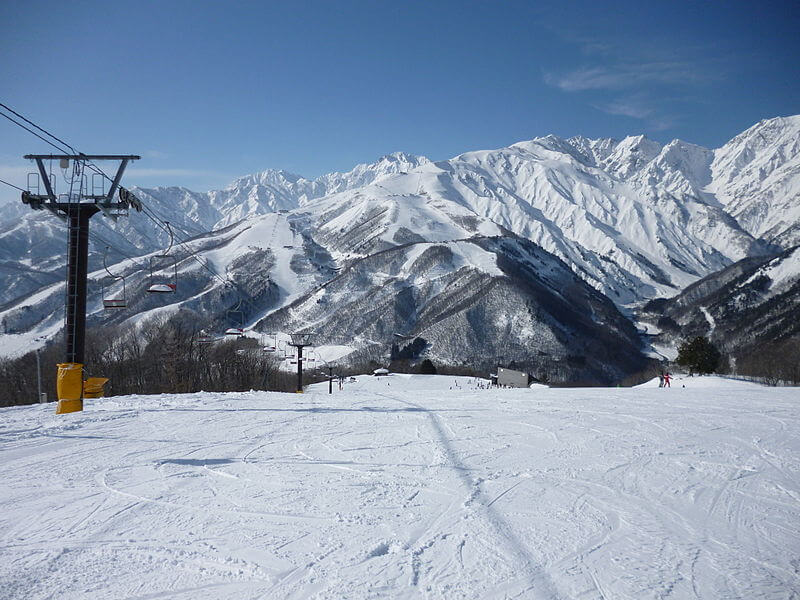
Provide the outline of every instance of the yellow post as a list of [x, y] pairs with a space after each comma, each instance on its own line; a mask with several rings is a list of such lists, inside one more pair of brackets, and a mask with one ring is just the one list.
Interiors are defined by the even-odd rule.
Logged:
[[83, 390], [82, 367], [82, 363], [63, 363], [58, 364], [57, 389], [58, 402], [56, 414], [62, 414], [81, 411], [83, 410]]

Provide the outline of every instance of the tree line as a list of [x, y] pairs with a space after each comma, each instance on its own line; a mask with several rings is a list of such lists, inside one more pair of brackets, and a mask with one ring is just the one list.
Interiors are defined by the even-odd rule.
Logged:
[[756, 380], [769, 385], [800, 385], [800, 338], [791, 338], [766, 342], [742, 351], [725, 355], [707, 337], [697, 336], [680, 344], [676, 364], [688, 370], [690, 374], [704, 374], [717, 373]]
[[[297, 375], [279, 370], [279, 359], [272, 354], [264, 352], [257, 340], [249, 338], [222, 339], [213, 343], [204, 343], [201, 320], [193, 313], [187, 311], [168, 318], [153, 318], [141, 324], [87, 329], [84, 369], [84, 377], [106, 377], [110, 379], [105, 388], [105, 395], [184, 393], [203, 391], [244, 391], [249, 390], [294, 391]], [[0, 361], [0, 406], [37, 403], [37, 369], [35, 351], [18, 358]], [[42, 389], [51, 401], [56, 399], [56, 364], [63, 361], [63, 338], [55, 340], [40, 352]]]
[[[191, 311], [181, 311], [170, 318], [153, 318], [141, 324], [91, 329], [87, 331], [85, 363], [85, 376], [109, 377], [105, 395], [243, 391], [250, 390], [295, 391], [296, 374], [279, 369], [280, 358], [263, 350], [257, 340], [250, 338], [234, 338], [205, 343], [203, 329], [209, 325]], [[724, 355], [706, 337], [696, 337], [681, 343], [676, 363], [693, 374], [718, 373], [750, 378], [771, 385], [800, 385], [800, 339], [794, 338], [763, 344], [753, 351], [736, 355]], [[37, 403], [37, 375], [36, 352], [31, 352], [19, 358], [0, 360], [0, 407]], [[391, 348], [388, 367], [394, 372], [451, 374], [486, 377], [486, 369], [475, 366], [436, 365], [420, 356], [426, 344], [419, 338], [403, 349]], [[57, 339], [40, 351], [42, 389], [51, 401], [56, 399], [56, 364], [63, 361], [63, 339]], [[375, 348], [355, 352], [349, 357], [349, 364], [337, 366], [335, 375], [363, 374], [387, 365], [375, 360]], [[653, 377], [659, 368], [654, 366], [620, 381], [621, 385], [636, 385]], [[539, 364], [538, 378], [544, 383], [559, 384], [554, 364], [543, 370]], [[304, 383], [325, 380], [327, 373], [306, 370]]]

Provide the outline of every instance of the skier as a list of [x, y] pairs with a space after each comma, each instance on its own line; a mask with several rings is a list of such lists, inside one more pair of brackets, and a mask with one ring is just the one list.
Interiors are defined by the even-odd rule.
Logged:
[[670, 384], [670, 382], [671, 376], [669, 372], [666, 372], [664, 375], [664, 387], [671, 387]]
[[665, 387], [664, 386], [664, 373], [662, 372], [660, 373], [659, 374], [659, 388]]

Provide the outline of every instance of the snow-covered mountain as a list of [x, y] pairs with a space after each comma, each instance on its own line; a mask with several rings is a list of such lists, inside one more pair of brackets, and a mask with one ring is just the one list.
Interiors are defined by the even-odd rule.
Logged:
[[[564, 298], [565, 277], [539, 281], [543, 288], [534, 293], [509, 271], [537, 279], [534, 255], [574, 272], [592, 290], [605, 294], [624, 310], [653, 298], [672, 296], [698, 280], [743, 259], [773, 252], [800, 231], [798, 153], [799, 116], [762, 121], [718, 150], [710, 150], [677, 140], [664, 145], [640, 135], [622, 140], [544, 137], [493, 150], [469, 152], [443, 162], [397, 153], [351, 170], [310, 180], [281, 171], [267, 171], [239, 179], [226, 189], [201, 194], [182, 188], [135, 189], [153, 214], [171, 223], [182, 239], [193, 238], [198, 260], [183, 253], [180, 291], [169, 309], [193, 308], [221, 324], [238, 296], [219, 282], [232, 278], [248, 298], [247, 322], [273, 328], [311, 326], [327, 331], [324, 324], [342, 311], [353, 316], [348, 330], [362, 332], [363, 344], [386, 343], [392, 327], [402, 334], [435, 336], [434, 322], [426, 308], [439, 302], [454, 314], [465, 338], [443, 337], [436, 353], [451, 343], [460, 357], [469, 351], [467, 342], [500, 330], [471, 331], [466, 315], [484, 311], [487, 324], [501, 312], [509, 316], [515, 342], [524, 345], [518, 331], [538, 327], [524, 317], [523, 306], [554, 294]], [[5, 334], [56, 328], [58, 304], [53, 298], [59, 284], [35, 294], [38, 287], [57, 280], [64, 256], [64, 237], [57, 220], [44, 213], [25, 213], [0, 223], [0, 264], [9, 280], [0, 297]], [[121, 321], [163, 309], [164, 299], [144, 298], [146, 260], [135, 256], [155, 252], [167, 242], [165, 232], [140, 214], [114, 223], [96, 217], [93, 230], [132, 258], [109, 254], [116, 271], [130, 274], [131, 307], [125, 314], [102, 315], [98, 294], [94, 296], [94, 319]], [[504, 292], [517, 300], [503, 307], [470, 294], [449, 294], [460, 279], [477, 288], [512, 286]], [[402, 318], [366, 321], [371, 298], [385, 308], [409, 313]], [[555, 327], [570, 330], [576, 315], [559, 312]], [[575, 344], [560, 342], [558, 353], [579, 356]], [[415, 301], [389, 301], [393, 294], [411, 294]], [[416, 251], [427, 257], [418, 278]], [[211, 276], [197, 261], [207, 261], [217, 276]], [[95, 242], [95, 268], [102, 248]], [[341, 341], [332, 328], [328, 337]]]
[[800, 243], [800, 115], [764, 120], [734, 138], [715, 152], [711, 167], [712, 179], [706, 187], [724, 207], [727, 213], [736, 219], [740, 226], [754, 236], [777, 243], [786, 248]]
[[[401, 194], [451, 212], [468, 212], [533, 241], [560, 258], [590, 283], [622, 305], [676, 293], [695, 280], [746, 256], [764, 253], [770, 243], [790, 242], [790, 230], [800, 222], [795, 203], [800, 182], [797, 147], [788, 143], [800, 134], [800, 117], [770, 120], [759, 125], [773, 132], [776, 144], [750, 152], [764, 168], [735, 176], [733, 186], [723, 165], [737, 139], [763, 138], [763, 133], [752, 128], [716, 152], [677, 140], [663, 146], [640, 135], [622, 140], [544, 137], [492, 151], [470, 152], [439, 163], [403, 154], [389, 155], [370, 165], [360, 165], [348, 173], [327, 175], [311, 181], [284, 172], [269, 171], [237, 180], [230, 187], [199, 198], [185, 190], [142, 190], [143, 195], [166, 206], [176, 204], [207, 230], [233, 223], [248, 215], [301, 208], [317, 200], [329, 198], [345, 203], [376, 202]], [[747, 198], [780, 196], [781, 209], [772, 211], [769, 222], [780, 221], [778, 234], [761, 239], [764, 229], [738, 223], [731, 197], [743, 197], [736, 187], [748, 186]]]
[[[584, 282], [561, 261], [529, 241], [504, 231], [485, 219], [433, 221], [429, 206], [422, 202], [404, 212], [411, 222], [423, 223], [412, 237], [358, 252], [341, 252], [352, 247], [351, 232], [376, 217], [375, 206], [368, 213], [338, 215], [353, 227], [337, 229], [337, 218], [330, 218], [331, 231], [320, 233], [316, 219], [325, 220], [324, 204], [338, 205], [327, 199], [304, 213], [273, 213], [251, 217], [213, 234], [197, 237], [178, 251], [178, 291], [168, 296], [146, 294], [150, 280], [147, 257], [116, 264], [114, 273], [125, 274], [128, 309], [109, 313], [102, 308], [102, 294], [121, 295], [123, 284], [110, 282], [102, 269], [89, 274], [89, 325], [112, 325], [157, 315], [168, 316], [179, 310], [190, 311], [197, 326], [220, 335], [227, 327], [243, 325], [257, 333], [313, 329], [319, 343], [347, 346], [380, 358], [397, 339], [425, 338], [429, 345], [428, 356], [442, 362], [487, 367], [503, 356], [541, 375], [587, 381], [615, 381], [644, 366], [635, 329], [610, 300]], [[62, 325], [63, 283], [57, 283], [0, 313], [0, 323], [9, 347], [22, 347], [35, 337], [56, 333]], [[408, 199], [399, 197], [392, 200], [396, 212]], [[167, 270], [156, 273], [158, 281], [171, 279]]]
[[[269, 170], [239, 179], [223, 190], [199, 193], [181, 187], [131, 188], [156, 218], [169, 222], [179, 239], [185, 239], [225, 227], [246, 217], [295, 208], [324, 195], [366, 185], [389, 175], [406, 172], [430, 161], [422, 157], [416, 157], [402, 153], [395, 153], [383, 157], [374, 163], [358, 165], [348, 173], [331, 173], [312, 181], [283, 171]], [[31, 211], [20, 204], [6, 207], [0, 217], [0, 269], [4, 274], [6, 284], [0, 291], [0, 306], [30, 294], [52, 278], [61, 279], [66, 259], [65, 224], [46, 211]], [[111, 246], [107, 259], [111, 265], [128, 257], [140, 256], [168, 246], [169, 237], [164, 228], [146, 216], [135, 214], [117, 221], [96, 217], [91, 222], [90, 265], [100, 269], [106, 246]]]
[[217, 221], [208, 229], [230, 224], [254, 214], [263, 214], [280, 210], [290, 210], [321, 197], [367, 186], [388, 176], [407, 173], [421, 165], [429, 163], [428, 159], [399, 152], [382, 157], [374, 163], [358, 165], [348, 173], [330, 173], [311, 181], [287, 172], [270, 170], [238, 179], [225, 190], [209, 192], [210, 205], [218, 211]]

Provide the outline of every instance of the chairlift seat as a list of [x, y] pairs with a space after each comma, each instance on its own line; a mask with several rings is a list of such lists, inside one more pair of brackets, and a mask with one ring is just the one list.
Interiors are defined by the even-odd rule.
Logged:
[[244, 334], [244, 330], [240, 328], [233, 327], [225, 330], [225, 335], [232, 336], [241, 336]]
[[276, 350], [277, 349], [273, 346], [267, 346], [263, 347], [263, 349], [264, 352], [275, 352]]
[[[161, 254], [157, 255], [151, 256], [149, 262], [149, 286], [146, 291], [152, 293], [175, 293], [177, 286], [177, 260], [171, 251], [173, 246], [174, 238], [171, 227], [168, 222], [164, 221], [163, 224], [169, 235], [169, 245]], [[166, 274], [171, 271], [170, 275]], [[168, 261], [167, 265], [164, 261]]]
[[126, 300], [123, 298], [107, 298], [103, 300], [103, 308], [107, 309], [126, 308], [127, 306]]
[[175, 283], [156, 283], [148, 286], [147, 292], [154, 293], [174, 293], [177, 287]]

